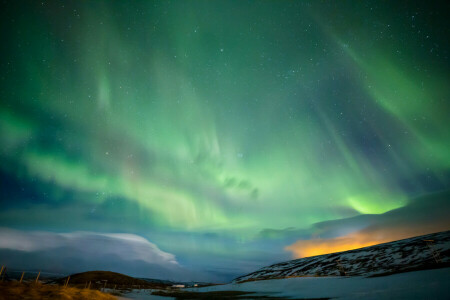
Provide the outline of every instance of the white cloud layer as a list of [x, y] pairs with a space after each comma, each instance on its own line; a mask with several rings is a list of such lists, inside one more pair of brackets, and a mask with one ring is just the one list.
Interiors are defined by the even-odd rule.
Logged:
[[59, 233], [40, 231], [25, 231], [6, 228], [0, 228], [0, 253], [3, 258], [1, 263], [17, 269], [46, 269], [50, 271], [65, 272], [78, 272], [90, 270], [107, 270], [126, 273], [144, 277], [184, 278], [189, 275], [179, 264], [173, 254], [163, 251], [143, 237], [133, 234], [81, 232]]
[[25, 251], [30, 252], [65, 247], [69, 247], [77, 250], [81, 253], [91, 253], [109, 255], [116, 255], [125, 260], [139, 260], [150, 263], [178, 265], [174, 255], [161, 250], [154, 244], [142, 237], [132, 234], [107, 234], [88, 232], [56, 233], [40, 231], [22, 231], [5, 228], [0, 228], [0, 249], [5, 249]]

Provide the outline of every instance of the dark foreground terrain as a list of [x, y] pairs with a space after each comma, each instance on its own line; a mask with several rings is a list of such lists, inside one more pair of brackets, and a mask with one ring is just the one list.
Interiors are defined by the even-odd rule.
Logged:
[[82, 289], [74, 287], [66, 287], [54, 284], [19, 283], [17, 282], [2, 282], [0, 285], [0, 300], [39, 299], [44, 300], [48, 299], [63, 300], [76, 300], [117, 300], [115, 296], [95, 290], [89, 289]]
[[164, 289], [170, 286], [170, 284], [166, 284], [162, 282], [152, 282], [142, 279], [136, 278], [119, 273], [107, 271], [89, 271], [70, 275], [70, 278], [66, 277], [60, 278], [54, 283], [63, 284], [69, 279], [68, 285], [82, 288], [87, 287], [90, 282], [90, 287], [98, 289], [102, 288], [117, 289]]

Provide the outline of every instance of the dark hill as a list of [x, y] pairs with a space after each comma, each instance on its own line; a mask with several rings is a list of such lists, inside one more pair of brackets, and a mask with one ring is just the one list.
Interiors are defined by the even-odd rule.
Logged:
[[[69, 285], [82, 285], [84, 286], [91, 282], [91, 287], [95, 288], [101, 286], [101, 287], [105, 286], [105, 282], [107, 287], [112, 288], [116, 285], [116, 288], [164, 288], [170, 285], [162, 282], [151, 282], [141, 279], [136, 278], [122, 274], [114, 272], [106, 271], [89, 271], [87, 272], [79, 273], [70, 275]], [[68, 277], [64, 277], [57, 280], [58, 284], [64, 284]]]

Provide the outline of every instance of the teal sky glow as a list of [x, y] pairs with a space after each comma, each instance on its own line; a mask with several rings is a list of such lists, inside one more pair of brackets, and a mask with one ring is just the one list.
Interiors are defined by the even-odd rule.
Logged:
[[[205, 270], [207, 264], [197, 262], [200, 257], [247, 260], [254, 251], [267, 251], [267, 260], [261, 259], [256, 264], [286, 256], [285, 245], [273, 245], [260, 235], [263, 230], [306, 229], [319, 222], [349, 218], [362, 214], [380, 214], [406, 206], [416, 197], [449, 189], [450, 159], [448, 29], [438, 8], [419, 2], [406, 7], [399, 3], [342, 1], [336, 2], [294, 1], [138, 1], [26, 2], [7, 3], [2, 15], [2, 43], [0, 111], [1, 206], [0, 225], [9, 228], [58, 232], [80, 231], [135, 234], [144, 237], [178, 258], [183, 264]], [[249, 251], [234, 245], [252, 245]]]

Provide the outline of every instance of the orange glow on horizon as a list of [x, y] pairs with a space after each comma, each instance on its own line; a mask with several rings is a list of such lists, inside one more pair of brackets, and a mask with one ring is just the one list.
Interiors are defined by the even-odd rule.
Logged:
[[422, 226], [421, 228], [413, 227], [381, 228], [373, 228], [351, 233], [345, 236], [327, 239], [322, 239], [300, 240], [286, 247], [284, 249], [293, 253], [294, 258], [301, 258], [351, 250], [375, 245], [412, 237], [436, 232], [442, 230], [442, 226], [434, 224], [430, 226]]
[[356, 235], [354, 236], [348, 236], [340, 237], [332, 239], [322, 239], [304, 240], [298, 241], [292, 245], [286, 247], [285, 249], [289, 251], [293, 252], [295, 258], [300, 258], [345, 251], [366, 247], [390, 241], [388, 240], [368, 240], [362, 239]]

